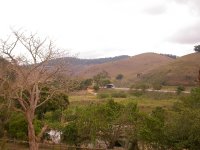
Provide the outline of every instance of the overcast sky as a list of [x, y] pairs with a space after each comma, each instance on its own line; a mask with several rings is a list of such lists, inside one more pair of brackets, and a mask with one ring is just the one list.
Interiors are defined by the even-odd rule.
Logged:
[[0, 10], [0, 39], [11, 33], [10, 28], [18, 29], [22, 28], [30, 32], [36, 32], [44, 37], [48, 36], [55, 41], [57, 46], [64, 48], [69, 51], [71, 55], [77, 54], [80, 58], [92, 58], [107, 57], [121, 55], [128, 55], [132, 56], [140, 53], [151, 52], [173, 54], [180, 56], [193, 52], [193, 46], [199, 44], [200, 44], [200, 0], [0, 0], [1, 9]]

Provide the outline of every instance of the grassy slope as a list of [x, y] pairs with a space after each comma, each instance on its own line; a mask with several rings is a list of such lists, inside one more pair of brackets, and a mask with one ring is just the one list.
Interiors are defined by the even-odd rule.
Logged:
[[154, 70], [149, 73], [145, 74], [143, 77], [143, 82], [150, 82], [150, 83], [154, 82], [158, 82], [163, 83], [167, 85], [195, 85], [196, 83], [197, 78], [199, 69], [200, 67], [200, 53], [193, 53], [179, 58], [173, 62], [161, 67]]
[[143, 54], [137, 55], [124, 60], [119, 61], [115, 62], [111, 62], [103, 64], [97, 65], [90, 67], [89, 67], [82, 72], [81, 75], [82, 76], [87, 77], [85, 78], [91, 77], [104, 70], [108, 72], [112, 79], [113, 79], [119, 74], [123, 74], [126, 80], [133, 80], [137, 78], [136, 75], [139, 73], [145, 74], [154, 69], [162, 65], [168, 64], [170, 62], [174, 61], [174, 59], [168, 57], [153, 53], [145, 53]]

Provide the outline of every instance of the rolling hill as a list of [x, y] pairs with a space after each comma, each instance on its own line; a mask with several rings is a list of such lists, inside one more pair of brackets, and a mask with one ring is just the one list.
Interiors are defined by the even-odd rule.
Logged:
[[196, 53], [194, 53], [178, 58], [174, 61], [166, 65], [153, 70], [151, 72], [144, 74], [142, 80], [141, 78], [141, 82], [150, 82], [148, 83], [158, 82], [164, 85], [184, 85], [188, 86], [193, 85], [197, 85], [197, 82], [198, 72], [200, 68], [200, 53], [198, 52]]
[[60, 64], [64, 65], [64, 67], [68, 69], [69, 72], [70, 70], [70, 74], [75, 76], [79, 75], [80, 72], [85, 69], [91, 66], [107, 63], [112, 62], [114, 62], [126, 59], [130, 57], [131, 56], [126, 55], [122, 55], [120, 56], [104, 58], [90, 59], [82, 59], [74, 57], [65, 57], [51, 60], [50, 62], [49, 60], [48, 66], [51, 67], [57, 64], [62, 63]]
[[130, 57], [126, 59], [120, 60], [118, 61], [105, 63], [92, 66], [90, 66], [81, 71], [79, 75], [82, 77], [86, 78], [90, 78], [99, 73], [100, 72], [104, 71], [108, 72], [108, 73], [113, 81], [118, 74], [123, 74], [124, 78], [124, 80], [129, 81], [133, 81], [138, 80], [138, 74], [142, 76], [144, 74], [146, 74], [151, 71], [159, 67], [167, 64], [174, 61], [175, 59], [162, 55], [154, 53], [143, 53], [145, 54], [141, 54], [134, 56]]

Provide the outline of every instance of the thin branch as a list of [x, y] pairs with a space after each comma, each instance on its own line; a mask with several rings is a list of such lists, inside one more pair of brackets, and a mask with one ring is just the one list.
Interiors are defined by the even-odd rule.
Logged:
[[19, 109], [15, 107], [13, 107], [14, 111], [20, 112], [25, 115], [25, 112], [20, 109]]
[[46, 123], [42, 128], [39, 134], [38, 134], [36, 138], [38, 142], [40, 141], [43, 135], [46, 131], [48, 129], [48, 125]]
[[45, 100], [36, 106], [36, 108], [40, 107], [42, 105], [48, 101], [48, 99], [49, 101], [51, 97], [52, 99], [52, 97], [55, 93], [55, 91], [53, 91], [52, 93], [51, 91], [51, 95], [50, 93]]

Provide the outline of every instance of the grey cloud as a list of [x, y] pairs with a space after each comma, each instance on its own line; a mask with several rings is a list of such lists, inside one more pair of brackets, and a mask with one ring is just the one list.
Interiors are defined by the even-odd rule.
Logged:
[[165, 13], [167, 9], [165, 5], [155, 5], [157, 6], [153, 6], [148, 8], [143, 11], [146, 13], [152, 15], [159, 15]]
[[192, 44], [199, 43], [200, 41], [200, 21], [198, 22], [197, 23], [193, 25], [183, 29], [174, 34], [173, 36], [169, 38], [169, 41], [182, 44]]

